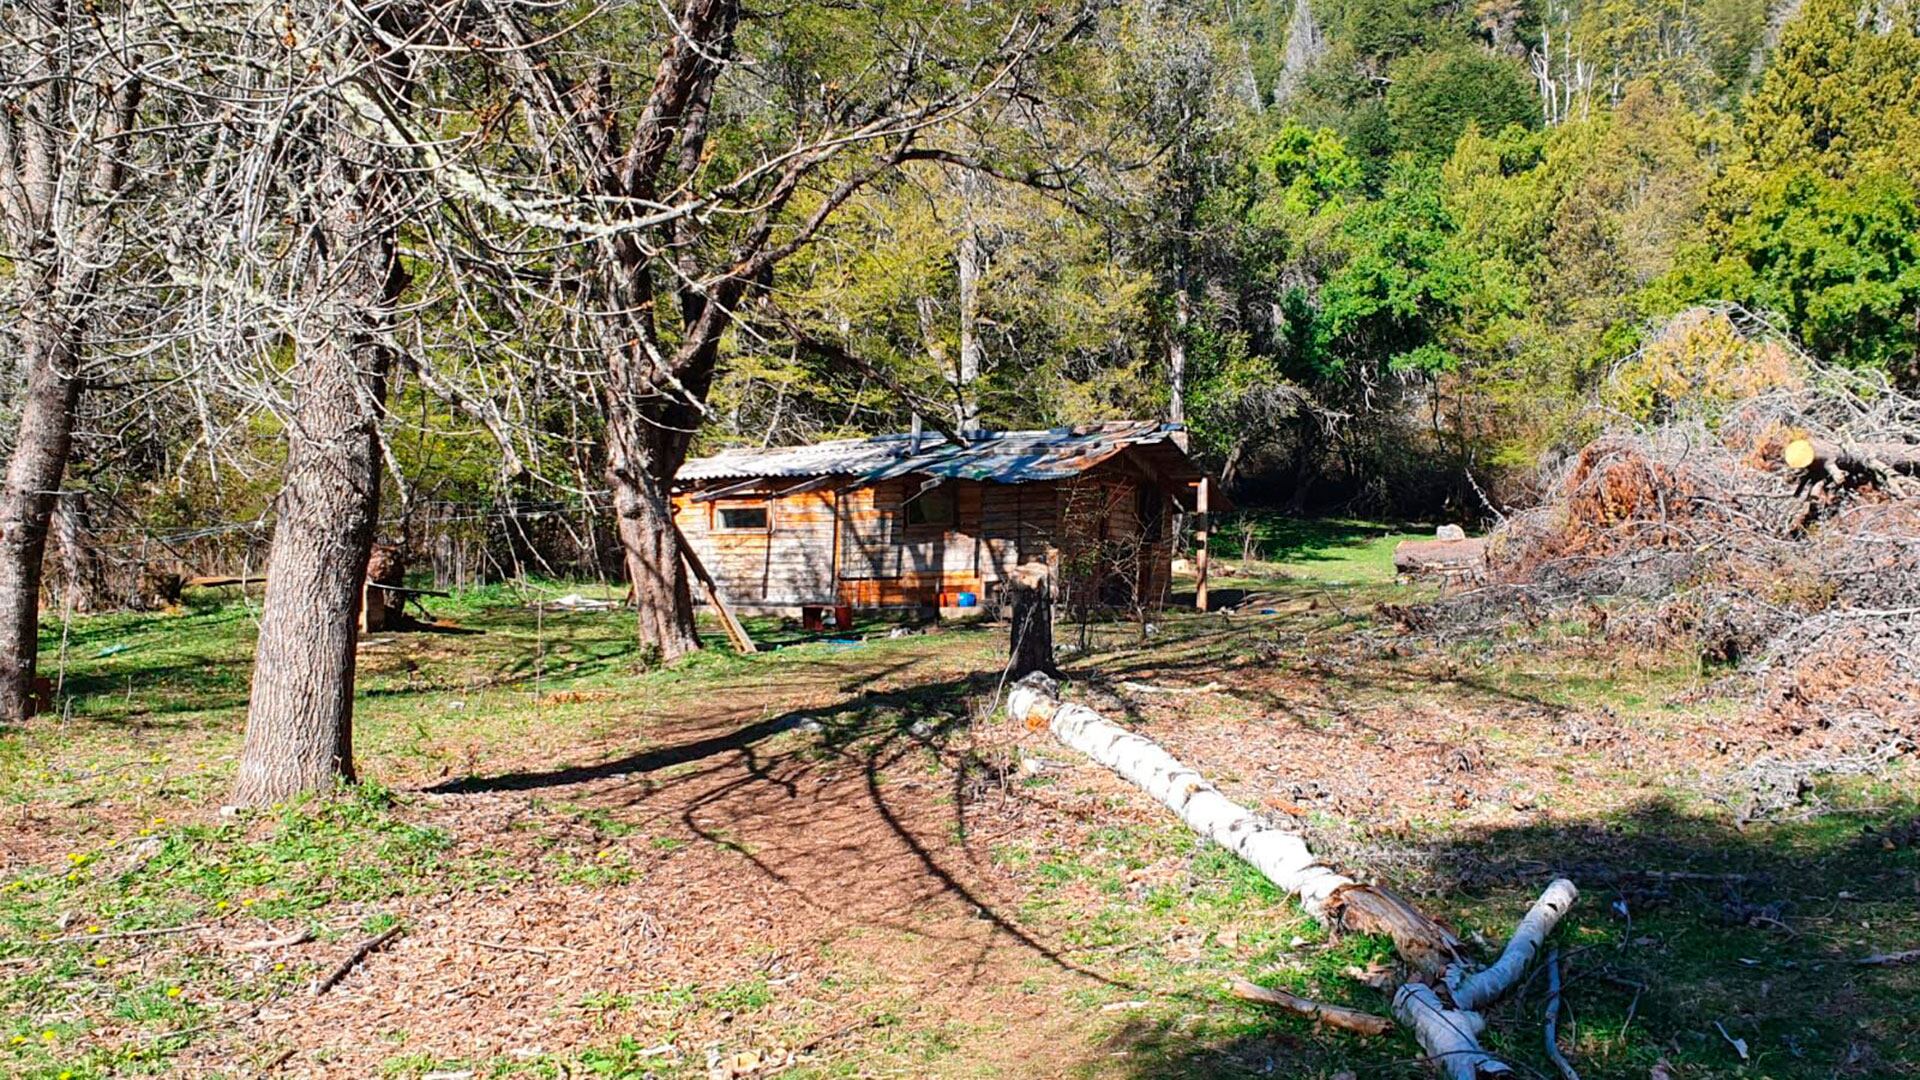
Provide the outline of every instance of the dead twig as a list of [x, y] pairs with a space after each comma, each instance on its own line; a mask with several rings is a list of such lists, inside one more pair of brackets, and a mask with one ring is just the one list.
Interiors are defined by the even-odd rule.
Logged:
[[1579, 1075], [1560, 1051], [1557, 1040], [1562, 988], [1558, 948], [1551, 948], [1548, 952], [1546, 963], [1548, 994], [1544, 1032], [1544, 1041], [1547, 1054], [1565, 1080], [1580, 1080]]
[[403, 924], [397, 924], [363, 942], [322, 980], [316, 985], [313, 993], [315, 997], [323, 995], [336, 985], [356, 966], [373, 952], [384, 945], [402, 932]]
[[1218, 682], [1211, 682], [1195, 687], [1164, 687], [1131, 681], [1124, 681], [1118, 684], [1122, 689], [1137, 693], [1180, 695], [1220, 692], [1226, 688]]
[[196, 923], [177, 926], [120, 931], [108, 931], [70, 935], [54, 938], [37, 944], [44, 945], [56, 945], [101, 940], [148, 937], [188, 932], [210, 928], [211, 923]]
[[1858, 959], [1854, 962], [1858, 966], [1891, 966], [1920, 961], [1920, 949], [1915, 949], [1889, 953], [1879, 953]]
[[457, 937], [449, 939], [457, 943], [467, 944], [499, 951], [516, 952], [545, 956], [557, 954], [572, 955], [579, 955], [579, 950], [558, 946], [540, 947], [479, 939]]
[[1377, 1036], [1389, 1034], [1395, 1028], [1392, 1019], [1359, 1010], [1305, 999], [1284, 991], [1262, 986], [1237, 977], [1228, 984], [1228, 990], [1239, 999], [1285, 1010], [1332, 1027], [1361, 1034]]
[[295, 946], [311, 941], [314, 935], [311, 929], [300, 929], [280, 938], [270, 939], [263, 939], [247, 942], [224, 942], [226, 948], [236, 951], [255, 952]]

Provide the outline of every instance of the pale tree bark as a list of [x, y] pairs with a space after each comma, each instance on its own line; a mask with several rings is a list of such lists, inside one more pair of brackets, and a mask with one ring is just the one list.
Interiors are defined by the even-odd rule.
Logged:
[[1174, 294], [1174, 324], [1168, 339], [1169, 375], [1169, 391], [1168, 420], [1175, 423], [1184, 423], [1186, 419], [1185, 405], [1187, 360], [1187, 334], [1191, 319], [1191, 301], [1185, 281], [1185, 272], [1183, 267], [1178, 273], [1180, 283]]
[[1008, 696], [1007, 711], [1012, 719], [1047, 728], [1058, 740], [1118, 774], [1173, 811], [1193, 830], [1237, 855], [1298, 901], [1306, 912], [1330, 928], [1388, 934], [1413, 976], [1398, 988], [1393, 1000], [1394, 1017], [1414, 1035], [1429, 1059], [1447, 1080], [1476, 1080], [1513, 1074], [1513, 1068], [1478, 1043], [1486, 1022], [1479, 1010], [1511, 992], [1577, 897], [1577, 888], [1565, 878], [1553, 881], [1523, 919], [1494, 964], [1470, 966], [1463, 957], [1464, 945], [1450, 932], [1386, 889], [1360, 883], [1322, 863], [1299, 833], [1272, 824], [1227, 797], [1202, 776], [1147, 738], [1108, 721], [1086, 706], [1060, 702], [1055, 684], [1044, 676], [1028, 676]]
[[[120, 55], [94, 35], [94, 15], [73, 13], [61, 3], [8, 4], [0, 44], [0, 172], [0, 215], [13, 311], [13, 334], [25, 381], [19, 423], [0, 495], [0, 723], [25, 718], [33, 707], [40, 594], [49, 521], [72, 448], [75, 415], [85, 383], [83, 341], [127, 173], [126, 160], [143, 89], [136, 57]], [[83, 20], [82, 30], [69, 26], [70, 17]]]
[[956, 403], [956, 426], [963, 434], [978, 428], [980, 411], [975, 384], [983, 369], [984, 349], [979, 330], [980, 284], [983, 273], [979, 211], [979, 182], [972, 170], [963, 170], [960, 179], [961, 227], [956, 253], [959, 316], [957, 365], [953, 385]]
[[60, 550], [62, 607], [75, 612], [91, 612], [100, 608], [107, 593], [104, 570], [96, 544], [88, 499], [85, 491], [69, 490], [59, 496], [53, 511], [53, 533]]
[[[343, 110], [308, 128], [298, 164], [297, 208], [310, 216], [298, 233], [305, 245], [304, 307], [294, 321], [295, 353], [286, 381], [291, 398], [282, 412], [289, 448], [277, 502], [244, 741], [232, 801], [245, 806], [271, 803], [354, 779], [352, 718], [355, 657], [364, 582], [378, 518], [382, 469], [379, 425], [384, 409], [395, 308], [407, 282], [396, 251], [397, 179], [380, 164], [360, 121]], [[395, 21], [401, 10], [393, 5], [366, 5], [344, 32], [323, 12], [314, 24], [341, 35], [331, 47], [335, 63], [363, 63], [365, 72], [389, 80], [392, 100], [401, 100], [405, 59], [365, 30], [366, 20]]]

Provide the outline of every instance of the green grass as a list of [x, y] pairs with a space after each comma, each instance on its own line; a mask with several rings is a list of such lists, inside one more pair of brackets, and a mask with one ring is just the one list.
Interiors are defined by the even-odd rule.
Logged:
[[1289, 578], [1332, 584], [1361, 584], [1393, 581], [1392, 550], [1403, 539], [1432, 539], [1432, 527], [1349, 519], [1299, 518], [1271, 511], [1243, 510], [1223, 515], [1208, 539], [1212, 558], [1238, 565], [1243, 561], [1245, 535], [1250, 529], [1254, 539], [1254, 573], [1267, 569], [1258, 564], [1269, 564]]
[[[534, 877], [592, 897], [645, 886], [660, 862], [716, 850], [764, 859], [752, 820], [719, 821], [693, 837], [641, 809], [580, 798], [566, 787], [539, 792], [497, 834], [447, 823], [418, 788], [534, 757], [564, 766], [657, 747], [652, 718], [804, 692], [811, 727], [755, 742], [756, 769], [786, 754], [825, 769], [870, 768], [876, 793], [905, 782], [931, 789], [940, 820], [920, 837], [932, 861], [957, 858], [958, 810], [1002, 795], [967, 787], [989, 764], [969, 757], [967, 672], [992, 672], [1003, 642], [988, 629], [838, 647], [767, 620], [758, 635], [783, 647], [745, 658], [716, 648], [666, 670], [639, 664], [629, 614], [536, 615], [521, 591], [493, 586], [433, 606], [466, 633], [413, 634], [363, 652], [357, 737], [368, 785], [270, 812], [219, 817], [238, 745], [254, 624], [243, 601], [198, 599], [176, 614], [102, 616], [47, 628], [66, 714], [0, 736], [0, 813], [25, 852], [0, 875], [0, 1075], [49, 1080], [178, 1072], [235, 1011], [299, 994], [344, 948], [441, 895], [509, 894]], [[1310, 820], [1430, 911], [1495, 948], [1552, 872], [1574, 875], [1584, 897], [1557, 938], [1570, 971], [1567, 1048], [1587, 1078], [1643, 1078], [1664, 1058], [1678, 1077], [1920, 1076], [1920, 966], [1856, 967], [1860, 955], [1920, 947], [1920, 808], [1910, 773], [1824, 785], [1802, 816], [1744, 826], [1686, 762], [1606, 763], [1587, 746], [1518, 744], [1498, 720], [1513, 710], [1608, 714], [1646, 728], [1734, 722], [1729, 707], [1675, 704], [1702, 677], [1685, 657], [1621, 659], [1577, 623], [1546, 623], [1404, 656], [1348, 647], [1396, 639], [1373, 606], [1410, 595], [1391, 583], [1392, 526], [1261, 517], [1267, 559], [1234, 584], [1320, 605], [1267, 618], [1169, 613], [1149, 642], [1128, 625], [1100, 626], [1079, 676], [1142, 669], [1196, 682], [1276, 673], [1324, 696], [1324, 704], [1250, 691], [1195, 700], [1208, 724], [1242, 724], [1249, 747], [1283, 721], [1326, 736], [1329, 755], [1369, 732], [1346, 714], [1398, 705], [1455, 715], [1436, 740], [1477, 736], [1490, 758], [1543, 753], [1578, 766], [1541, 793], [1542, 812], [1524, 817], [1447, 815], [1374, 829], [1365, 809]], [[1043, 1009], [1077, 1034], [1043, 1063], [1090, 1077], [1428, 1077], [1407, 1039], [1348, 1038], [1229, 999], [1220, 986], [1235, 975], [1357, 1008], [1386, 1011], [1386, 996], [1349, 976], [1388, 956], [1380, 939], [1329, 936], [1244, 863], [1128, 794], [1085, 804], [1090, 825], [1065, 843], [1041, 825], [972, 834], [973, 850], [999, 877], [987, 911], [1053, 951], [1005, 974], [1006, 1015], [934, 1016], [865, 956], [869, 945], [915, 939], [914, 924], [859, 926], [798, 966], [818, 976], [796, 985], [753, 966], [703, 984], [651, 969], [544, 1006], [589, 1022], [581, 1044], [479, 1059], [434, 1054], [401, 1015], [355, 1036], [381, 1043], [384, 1075], [704, 1077], [696, 1037], [733, 1051], [805, 1046], [858, 1016], [857, 1030], [782, 1075], [987, 1075], [974, 1061]], [[204, 923], [225, 940], [307, 928], [321, 939], [311, 961], [245, 963], [186, 934], [142, 939], [110, 934]], [[1543, 1076], [1538, 981], [1492, 1012], [1488, 1042]], [[1051, 771], [1004, 788], [1042, 821], [1083, 794]], [[1286, 772], [1228, 777], [1259, 795], [1285, 790]], [[1625, 873], [1647, 868], [1744, 877], [1654, 882]], [[648, 780], [668, 784], [706, 766], [694, 759], [653, 768]], [[237, 1049], [232, 1073], [251, 1076], [269, 1048]], [[1175, 738], [1179, 719], [1153, 712], [1138, 721]], [[1749, 1046], [1741, 1063], [1714, 1023]], [[1231, 533], [1216, 554], [1239, 561]]]

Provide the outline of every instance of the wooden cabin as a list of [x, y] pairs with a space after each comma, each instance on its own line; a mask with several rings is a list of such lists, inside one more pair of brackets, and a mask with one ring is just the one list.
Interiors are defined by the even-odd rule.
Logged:
[[686, 464], [679, 474], [674, 507], [678, 527], [730, 606], [785, 609], [827, 604], [865, 609], [955, 607], [968, 592], [985, 608], [998, 604], [1002, 584], [1018, 564], [1042, 560], [1052, 565], [1066, 600], [1123, 608], [1160, 605], [1170, 591], [1175, 511], [1195, 509], [1207, 477], [1187, 454], [1184, 426], [1131, 420], [1034, 431], [975, 432], [960, 446], [936, 434], [879, 436], [781, 448], [731, 450]]

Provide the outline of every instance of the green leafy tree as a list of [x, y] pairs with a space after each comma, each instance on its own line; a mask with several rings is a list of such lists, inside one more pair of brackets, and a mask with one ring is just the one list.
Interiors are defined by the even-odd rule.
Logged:
[[1531, 81], [1524, 70], [1513, 60], [1471, 47], [1418, 53], [1396, 61], [1390, 68], [1391, 84], [1385, 97], [1396, 149], [1410, 151], [1426, 159], [1445, 158], [1469, 125], [1495, 132], [1509, 125], [1530, 126], [1539, 120], [1540, 112]]

